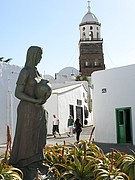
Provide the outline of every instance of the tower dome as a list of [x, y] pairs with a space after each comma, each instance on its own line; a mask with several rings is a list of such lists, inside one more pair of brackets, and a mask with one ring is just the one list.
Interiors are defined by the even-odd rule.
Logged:
[[79, 23], [80, 35], [80, 40], [100, 40], [101, 38], [101, 25], [98, 21], [97, 17], [90, 11], [90, 4], [89, 6], [90, 1], [88, 1], [88, 12], [84, 15], [80, 24]]
[[99, 23], [97, 18], [94, 14], [89, 11], [88, 11], [83, 18], [81, 22], [81, 24], [84, 23], [82, 24], [87, 23]]
[[88, 3], [88, 11], [84, 16], [82, 19], [82, 20], [80, 24], [80, 25], [91, 24], [100, 24], [98, 21], [97, 17], [90, 11], [90, 6]]

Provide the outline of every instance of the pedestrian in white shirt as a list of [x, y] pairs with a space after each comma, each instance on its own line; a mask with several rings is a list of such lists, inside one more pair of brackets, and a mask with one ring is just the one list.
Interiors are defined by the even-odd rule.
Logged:
[[59, 135], [60, 137], [61, 135], [59, 131], [59, 120], [54, 113], [53, 118], [53, 134], [55, 139], [56, 137], [56, 131]]

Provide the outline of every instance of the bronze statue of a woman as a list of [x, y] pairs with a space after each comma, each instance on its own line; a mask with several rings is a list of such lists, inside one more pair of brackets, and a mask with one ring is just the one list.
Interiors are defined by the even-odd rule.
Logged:
[[26, 62], [24, 67], [21, 71], [18, 78], [16, 85], [15, 95], [19, 100], [20, 98], [20, 102], [17, 109], [17, 119], [16, 130], [13, 144], [11, 156], [9, 162], [15, 167], [19, 168], [23, 171], [24, 175], [24, 180], [32, 180], [36, 176], [37, 168], [38, 168], [42, 165], [43, 157], [43, 149], [46, 143], [46, 136], [47, 132], [46, 123], [46, 115], [44, 107], [43, 109], [43, 104], [44, 104], [51, 94], [51, 89], [47, 84], [47, 80], [46, 83], [46, 93], [40, 97], [37, 97], [35, 90], [36, 89], [38, 84], [41, 80], [42, 79], [36, 67], [37, 65], [40, 61], [42, 57], [42, 49], [39, 47], [35, 46], [31, 46], [27, 51]]

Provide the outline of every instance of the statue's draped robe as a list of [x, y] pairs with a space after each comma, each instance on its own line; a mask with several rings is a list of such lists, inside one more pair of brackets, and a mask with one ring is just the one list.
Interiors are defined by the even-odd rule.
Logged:
[[[21, 100], [18, 106], [17, 111], [17, 119], [16, 130], [11, 154], [10, 163], [11, 164], [16, 167], [24, 167], [36, 162], [43, 160], [43, 149], [46, 143], [46, 133], [47, 135], [46, 122], [45, 111], [43, 107], [41, 105], [37, 105], [26, 101]], [[26, 88], [24, 88], [24, 93], [31, 97], [35, 98], [34, 90], [37, 82], [38, 81], [35, 80], [39, 78], [39, 74], [35, 68], [24, 67], [21, 71], [17, 81], [17, 85], [22, 85]]]

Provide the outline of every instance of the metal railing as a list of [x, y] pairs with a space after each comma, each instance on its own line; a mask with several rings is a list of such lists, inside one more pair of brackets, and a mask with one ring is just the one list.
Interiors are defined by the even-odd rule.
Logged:
[[80, 41], [103, 41], [103, 38], [81, 38]]

